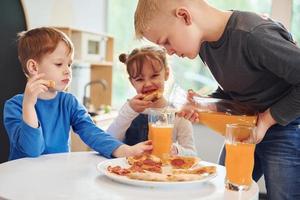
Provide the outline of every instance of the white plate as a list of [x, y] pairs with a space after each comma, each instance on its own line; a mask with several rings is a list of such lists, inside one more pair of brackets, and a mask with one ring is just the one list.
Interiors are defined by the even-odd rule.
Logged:
[[[114, 166], [118, 165], [123, 168], [129, 167], [129, 165], [126, 160], [126, 158], [114, 158], [116, 159], [111, 159], [100, 162], [97, 166], [98, 171], [100, 172], [109, 178], [115, 181], [127, 184], [139, 186], [156, 187], [171, 186], [186, 185], [197, 184], [209, 181], [217, 175], [216, 173], [208, 175], [204, 175], [203, 179], [190, 181], [176, 182], [167, 182], [151, 181], [147, 181], [131, 179], [125, 176], [121, 176], [110, 172], [107, 169], [108, 166]], [[199, 165], [205, 166], [204, 162], [199, 161]]]

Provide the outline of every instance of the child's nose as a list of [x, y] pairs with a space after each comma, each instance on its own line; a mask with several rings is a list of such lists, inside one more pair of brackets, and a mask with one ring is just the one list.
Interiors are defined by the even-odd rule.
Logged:
[[145, 87], [147, 87], [152, 85], [152, 81], [149, 79], [147, 80], [145, 80], [144, 88]]
[[71, 72], [71, 68], [69, 67], [67, 67], [65, 68], [63, 73], [66, 74], [70, 74]]
[[174, 49], [170, 48], [166, 48], [168, 55], [173, 55], [175, 53]]

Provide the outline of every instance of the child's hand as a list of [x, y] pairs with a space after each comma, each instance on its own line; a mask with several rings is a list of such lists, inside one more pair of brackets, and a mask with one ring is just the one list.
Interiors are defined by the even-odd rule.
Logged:
[[171, 148], [170, 155], [178, 155], [178, 150], [176, 146], [176, 145], [173, 144]]
[[147, 101], [143, 100], [144, 95], [142, 94], [137, 94], [136, 96], [129, 100], [129, 104], [130, 106], [134, 111], [139, 113], [144, 111], [145, 109], [150, 107], [152, 104], [152, 102], [151, 101]]
[[140, 155], [144, 153], [144, 152], [148, 152], [152, 150], [152, 143], [149, 139], [148, 141], [138, 143], [138, 144], [132, 146], [126, 145], [122, 145], [115, 150], [112, 155], [115, 157], [126, 157]]
[[147, 152], [149, 153], [152, 149], [153, 148], [152, 144], [152, 141], [148, 140], [148, 141], [138, 143], [138, 144], [131, 146], [130, 145], [130, 150], [128, 151], [129, 155], [127, 156], [132, 156], [144, 154], [142, 153]]
[[201, 95], [200, 95], [192, 90], [193, 89], [189, 89], [187, 93], [187, 99], [190, 103], [194, 103], [194, 99], [192, 99], [196, 96], [197, 97], [201, 97]]
[[199, 116], [197, 111], [197, 107], [195, 107], [194, 102], [194, 97], [197, 96], [199, 97], [200, 95], [195, 92], [191, 89], [189, 89], [187, 93], [187, 97], [188, 103], [184, 105], [181, 109], [177, 114], [179, 117], [183, 117], [188, 120], [192, 122], [198, 122], [199, 120]]
[[182, 117], [192, 122], [192, 123], [197, 122], [199, 122], [199, 115], [197, 111], [197, 109], [193, 104], [189, 104], [189, 103], [185, 105], [184, 105], [178, 113], [177, 111], [177, 116]]
[[276, 124], [276, 122], [273, 118], [270, 113], [270, 111], [269, 109], [264, 112], [259, 114], [257, 123], [256, 134], [256, 143], [258, 143], [262, 141], [267, 131], [272, 125]]
[[49, 84], [49, 81], [41, 79], [45, 74], [37, 74], [28, 79], [25, 89], [24, 93], [24, 97], [23, 104], [30, 105], [35, 105], [39, 94], [40, 94], [49, 90], [48, 89], [47, 85]]

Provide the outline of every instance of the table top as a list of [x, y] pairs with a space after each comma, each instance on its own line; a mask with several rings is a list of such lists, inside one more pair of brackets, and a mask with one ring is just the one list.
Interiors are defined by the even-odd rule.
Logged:
[[225, 168], [217, 164], [217, 176], [208, 182], [186, 186], [154, 187], [144, 187], [134, 186], [116, 182], [99, 173], [96, 168], [97, 164], [106, 159], [95, 152], [74, 152], [72, 153], [65, 153], [44, 155], [37, 158], [24, 158], [0, 164], [0, 198], [29, 200], [36, 199], [73, 199], [94, 199], [117, 200], [145, 200], [162, 199], [166, 200], [187, 199], [204, 199], [208, 200], [213, 199], [226, 199], [230, 200], [239, 199], [243, 200], [252, 199], [258, 199], [258, 185], [254, 182], [250, 190], [246, 192], [236, 192], [226, 190], [224, 186]]

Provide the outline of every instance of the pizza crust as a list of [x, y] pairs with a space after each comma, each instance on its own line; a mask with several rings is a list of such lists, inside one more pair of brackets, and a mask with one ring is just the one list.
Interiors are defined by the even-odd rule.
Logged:
[[153, 102], [159, 99], [164, 95], [161, 94], [163, 93], [158, 90], [154, 90], [156, 91], [150, 92], [150, 93], [145, 95], [143, 99], [143, 100], [147, 101], [151, 101]]

